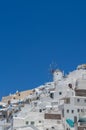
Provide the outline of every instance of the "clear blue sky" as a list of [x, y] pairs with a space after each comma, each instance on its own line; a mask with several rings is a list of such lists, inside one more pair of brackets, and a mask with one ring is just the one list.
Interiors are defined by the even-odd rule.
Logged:
[[11, 1], [7, 0], [4, 0], [0, 1], [0, 97], [4, 96], [2, 95], [8, 95], [11, 91], [12, 93], [17, 90], [21, 91], [22, 90], [30, 89], [38, 86], [48, 81], [49, 81], [49, 65], [53, 62], [57, 63], [58, 67], [65, 71], [65, 73], [66, 73], [74, 69], [75, 69], [78, 64], [86, 63], [86, 1], [76, 0], [52, 0], [54, 1], [48, 0], [17, 0]]

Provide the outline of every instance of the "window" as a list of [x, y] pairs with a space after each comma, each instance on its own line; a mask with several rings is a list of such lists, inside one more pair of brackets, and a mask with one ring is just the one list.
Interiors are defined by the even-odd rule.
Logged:
[[41, 121], [38, 122], [41, 123]]
[[59, 92], [59, 95], [62, 95], [62, 92]]
[[70, 98], [67, 98], [63, 101], [67, 104], [70, 104]]
[[68, 85], [69, 88], [72, 88], [72, 84], [70, 82]]
[[66, 130], [70, 130], [70, 128], [66, 128]]
[[39, 112], [42, 112], [42, 109], [39, 109]]
[[86, 104], [86, 99], [84, 101]]
[[67, 113], [69, 113], [69, 110], [67, 108]]
[[83, 108], [82, 110], [81, 108], [81, 112], [84, 112]]
[[77, 99], [77, 102], [80, 102], [80, 99]]
[[50, 93], [50, 96], [53, 100], [54, 96], [54, 93]]
[[74, 113], [74, 110], [72, 110], [71, 113]]
[[77, 112], [80, 112], [80, 109], [77, 109]]
[[7, 116], [3, 115], [4, 118], [7, 118], [5, 117]]
[[51, 128], [54, 129], [55, 129], [53, 125]]
[[26, 121], [26, 125], [30, 124], [28, 123], [30, 122]]
[[31, 121], [31, 125], [34, 125], [35, 124], [34, 121]]

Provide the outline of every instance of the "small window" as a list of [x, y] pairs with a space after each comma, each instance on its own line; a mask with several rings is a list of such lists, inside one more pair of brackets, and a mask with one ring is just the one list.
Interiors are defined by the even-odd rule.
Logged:
[[42, 109], [39, 109], [39, 112], [42, 112]]
[[67, 108], [67, 113], [69, 113], [69, 110]]
[[59, 92], [59, 95], [62, 95], [62, 92]]
[[77, 99], [77, 102], [80, 102], [80, 99]]
[[35, 124], [34, 121], [31, 121], [31, 125], [34, 125]]
[[56, 128], [52, 126], [51, 128], [54, 129]]
[[69, 88], [72, 88], [72, 84], [70, 82], [68, 85]]
[[71, 113], [74, 113], [74, 110], [72, 110]]
[[26, 125], [30, 124], [28, 123], [30, 122], [26, 121]]
[[77, 109], [77, 112], [80, 112], [80, 109]]
[[38, 122], [41, 123], [41, 121]]
[[3, 115], [4, 118], [6, 118], [6, 115]]
[[81, 108], [81, 112], [84, 112], [83, 108], [82, 110]]
[[52, 98], [54, 98], [54, 93], [50, 93], [50, 98], [54, 99]]
[[84, 101], [86, 104], [86, 99]]

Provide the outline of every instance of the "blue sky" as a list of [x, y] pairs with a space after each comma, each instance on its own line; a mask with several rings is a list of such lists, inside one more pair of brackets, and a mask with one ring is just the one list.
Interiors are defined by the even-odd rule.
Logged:
[[50, 74], [49, 73], [49, 67], [52, 62], [56, 63], [58, 68], [60, 68], [66, 72], [64, 73], [67, 73], [72, 70], [75, 69], [78, 64], [86, 63], [86, 1], [76, 0], [57, 0], [53, 1], [49, 0], [29, 0], [23, 1], [25, 0], [5, 1], [5, 0], [0, 2], [0, 91], [0, 97], [7, 95], [10, 93], [14, 93], [17, 90], [21, 91], [24, 90], [33, 88], [38, 86], [50, 80], [51, 78]]

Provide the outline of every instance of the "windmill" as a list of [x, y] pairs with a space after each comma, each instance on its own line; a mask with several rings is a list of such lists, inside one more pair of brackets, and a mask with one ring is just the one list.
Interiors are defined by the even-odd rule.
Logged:
[[57, 68], [57, 63], [56, 62], [52, 62], [49, 66], [48, 73], [48, 80], [51, 81], [52, 80], [52, 76], [55, 71]]

